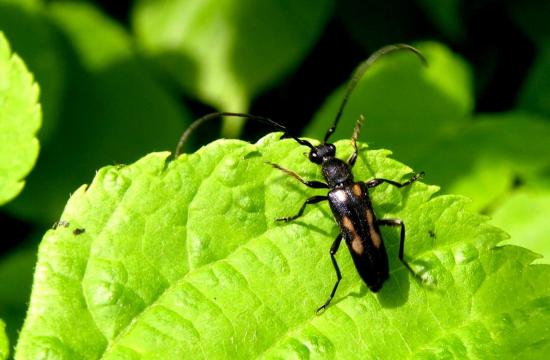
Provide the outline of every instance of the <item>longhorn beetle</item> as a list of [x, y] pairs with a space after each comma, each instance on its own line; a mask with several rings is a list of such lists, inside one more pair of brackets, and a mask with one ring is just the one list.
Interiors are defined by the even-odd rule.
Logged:
[[418, 276], [404, 258], [405, 226], [401, 219], [378, 219], [374, 213], [368, 190], [384, 183], [400, 188], [407, 186], [424, 176], [423, 172], [417, 173], [408, 180], [402, 183], [382, 178], [376, 178], [363, 182], [354, 180], [352, 170], [358, 155], [357, 140], [364, 117], [361, 115], [356, 123], [351, 139], [354, 151], [346, 162], [337, 158], [335, 145], [328, 142], [330, 136], [334, 133], [350, 95], [359, 80], [369, 67], [381, 56], [399, 50], [406, 50], [416, 54], [426, 66], [426, 61], [422, 54], [414, 47], [402, 43], [384, 47], [374, 53], [357, 67], [348, 85], [332, 126], [328, 129], [321, 144], [314, 146], [308, 141], [289, 134], [285, 127], [268, 118], [247, 114], [226, 112], [209, 114], [193, 122], [182, 135], [176, 149], [175, 158], [179, 155], [186, 140], [195, 129], [206, 121], [223, 116], [231, 116], [247, 118], [261, 122], [283, 132], [281, 138], [291, 138], [299, 144], [309, 148], [309, 160], [313, 163], [320, 165], [325, 182], [305, 180], [295, 172], [273, 163], [267, 162], [273, 167], [294, 178], [308, 187], [318, 189], [329, 189], [328, 194], [312, 196], [305, 201], [295, 215], [276, 219], [280, 222], [290, 222], [302, 216], [306, 207], [327, 200], [340, 230], [330, 248], [330, 255], [337, 279], [326, 302], [317, 309], [317, 313], [324, 311], [334, 297], [342, 276], [335, 256], [343, 238], [348, 247], [358, 273], [372, 292], [378, 292], [389, 276], [388, 258], [380, 231], [380, 226], [400, 227], [399, 259], [408, 270], [416, 277]]

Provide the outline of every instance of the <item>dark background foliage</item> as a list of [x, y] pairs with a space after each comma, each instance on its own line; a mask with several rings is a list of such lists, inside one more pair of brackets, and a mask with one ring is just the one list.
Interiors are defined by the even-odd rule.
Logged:
[[[22, 194], [0, 211], [0, 225], [3, 234], [0, 243], [0, 317], [6, 321], [12, 342], [23, 318], [29, 294], [35, 254], [41, 234], [51, 226], [61, 212], [70, 192], [91, 180], [96, 169], [105, 165], [133, 162], [148, 152], [173, 149], [180, 133], [191, 120], [212, 111], [231, 110], [207, 101], [193, 89], [179, 83], [173, 73], [160, 69], [163, 60], [137, 49], [132, 14], [138, 4], [131, 1], [87, 1], [99, 23], [109, 22], [104, 29], [95, 29], [86, 14], [80, 21], [79, 10], [70, 13], [55, 1], [37, 5], [38, 1], [17, 2], [0, 0], [0, 30], [5, 33], [13, 48], [25, 61], [40, 85], [44, 119], [40, 134], [41, 150], [38, 161]], [[546, 19], [550, 7], [538, 1], [455, 0], [379, 1], [342, 0], [327, 6], [328, 13], [320, 22], [320, 32], [311, 34], [311, 42], [273, 77], [249, 92], [248, 105], [238, 110], [271, 117], [285, 124], [295, 133], [301, 133], [330, 94], [347, 81], [355, 66], [379, 47], [392, 43], [415, 43], [430, 39], [445, 44], [471, 66], [473, 76], [475, 113], [501, 113], [521, 109], [545, 121], [550, 115], [549, 88], [548, 50], [550, 46], [550, 30]], [[515, 173], [510, 193], [528, 183], [534, 188], [547, 188], [548, 162], [548, 152], [534, 155], [543, 158], [541, 169], [528, 179]], [[194, 139], [196, 147], [220, 136], [219, 125], [202, 128]], [[242, 131], [240, 138], [254, 141], [266, 133], [265, 127], [250, 122]], [[502, 201], [501, 197], [479, 209], [491, 215]], [[82, 38], [96, 36], [99, 41], [92, 47], [76, 45]], [[518, 143], [531, 141], [546, 142], [547, 138], [537, 139], [517, 139]], [[179, 66], [185, 66], [185, 59], [168, 59]], [[292, 49], [282, 48], [274, 50], [284, 54]], [[314, 11], [315, 1], [306, 2]], [[526, 216], [522, 224], [529, 223], [530, 217]], [[385, 147], [384, 143], [376, 142], [376, 147]], [[466, 143], [462, 151], [470, 151]], [[103, 43], [108, 38], [114, 43]]]

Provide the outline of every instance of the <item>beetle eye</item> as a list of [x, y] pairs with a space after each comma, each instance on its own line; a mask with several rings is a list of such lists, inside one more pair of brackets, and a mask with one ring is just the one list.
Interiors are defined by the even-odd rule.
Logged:
[[312, 150], [309, 154], [309, 160], [315, 163], [319, 163], [321, 162], [318, 154], [316, 150]]

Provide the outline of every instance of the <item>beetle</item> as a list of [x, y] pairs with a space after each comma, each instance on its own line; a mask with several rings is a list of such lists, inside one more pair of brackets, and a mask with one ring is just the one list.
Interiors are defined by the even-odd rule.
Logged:
[[337, 279], [326, 301], [317, 309], [317, 313], [321, 313], [328, 307], [336, 292], [342, 276], [335, 256], [343, 238], [349, 250], [358, 273], [372, 292], [378, 292], [389, 277], [389, 267], [388, 258], [380, 230], [380, 226], [400, 227], [399, 253], [398, 257], [405, 267], [416, 277], [416, 273], [404, 258], [405, 232], [404, 222], [399, 219], [378, 219], [374, 212], [368, 190], [385, 183], [400, 188], [410, 185], [423, 177], [424, 172], [415, 173], [409, 180], [402, 183], [384, 178], [376, 178], [363, 182], [354, 180], [352, 170], [358, 156], [357, 140], [364, 117], [361, 115], [357, 121], [351, 139], [353, 152], [347, 161], [336, 158], [336, 146], [328, 140], [335, 131], [349, 97], [359, 80], [370, 66], [381, 56], [399, 50], [407, 50], [417, 55], [425, 65], [427, 61], [416, 48], [403, 44], [394, 44], [382, 48], [374, 53], [357, 67], [348, 85], [332, 126], [327, 131], [321, 144], [315, 146], [307, 140], [291, 135], [284, 126], [268, 118], [248, 114], [225, 112], [209, 114], [193, 122], [181, 137], [176, 150], [175, 157], [179, 155], [184, 144], [191, 133], [204, 122], [222, 116], [233, 116], [246, 118], [261, 122], [283, 132], [282, 138], [291, 138], [301, 145], [309, 148], [308, 160], [320, 166], [324, 181], [306, 180], [297, 173], [274, 163], [267, 162], [274, 168], [294, 178], [309, 188], [329, 190], [327, 195], [315, 195], [305, 200], [295, 215], [279, 218], [275, 221], [286, 223], [297, 219], [302, 216], [307, 206], [327, 201], [340, 231], [330, 247], [330, 255]]

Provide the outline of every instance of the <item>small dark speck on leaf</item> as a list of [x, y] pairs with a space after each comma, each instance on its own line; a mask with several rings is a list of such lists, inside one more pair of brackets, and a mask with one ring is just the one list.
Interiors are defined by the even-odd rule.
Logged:
[[85, 232], [85, 229], [83, 228], [77, 228], [73, 230], [73, 234], [76, 236], [81, 234]]
[[428, 233], [428, 234], [431, 238], [435, 238], [436, 236], [435, 232], [433, 230], [429, 230]]

